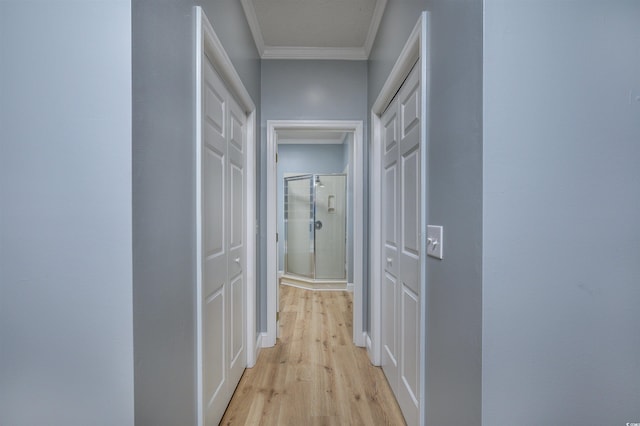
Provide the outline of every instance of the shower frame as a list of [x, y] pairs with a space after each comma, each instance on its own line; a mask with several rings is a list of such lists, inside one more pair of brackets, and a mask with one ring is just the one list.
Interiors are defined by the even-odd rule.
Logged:
[[[284, 204], [283, 208], [284, 222], [284, 273], [293, 276], [298, 276], [314, 280], [343, 282], [347, 280], [346, 251], [347, 220], [346, 209], [347, 194], [346, 193], [347, 175], [344, 173], [302, 173], [289, 176], [284, 178]], [[344, 190], [343, 194], [344, 214], [343, 212], [344, 230], [342, 244], [344, 247], [344, 255], [342, 261], [342, 278], [329, 278], [317, 277], [317, 245], [316, 231], [320, 229], [317, 226], [317, 189], [320, 178], [325, 176], [330, 177], [344, 177]], [[288, 247], [289, 243], [288, 206], [288, 181], [296, 181], [305, 180], [310, 179], [310, 206], [311, 216], [309, 220], [309, 229], [310, 238], [313, 244], [313, 255], [311, 258], [311, 270], [309, 275], [290, 271], [288, 266], [289, 260], [289, 252]]]

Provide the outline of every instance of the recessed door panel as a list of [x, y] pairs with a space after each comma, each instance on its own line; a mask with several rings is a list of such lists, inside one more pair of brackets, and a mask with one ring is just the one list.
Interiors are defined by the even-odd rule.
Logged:
[[230, 191], [229, 195], [230, 201], [229, 234], [229, 246], [230, 250], [229, 265], [229, 277], [232, 278], [243, 272], [243, 263], [244, 258], [243, 249], [244, 219], [243, 212], [244, 194], [242, 190], [244, 186], [243, 171], [236, 164], [231, 164], [230, 169]]
[[418, 417], [419, 383], [419, 375], [420, 371], [419, 364], [419, 304], [418, 295], [405, 286], [402, 289], [401, 312], [401, 343], [400, 384], [398, 392], [400, 396], [398, 400], [408, 424], [417, 424]]
[[231, 311], [231, 321], [230, 328], [232, 331], [231, 335], [230, 354], [231, 365], [232, 369], [237, 362], [242, 362], [241, 355], [244, 348], [244, 321], [243, 310], [244, 293], [242, 276], [238, 276], [231, 284], [231, 299], [230, 303]]
[[243, 153], [244, 149], [245, 140], [244, 121], [244, 117], [237, 112], [232, 110], [232, 113], [230, 114], [231, 120], [230, 131], [231, 129], [230, 143], [239, 153]]
[[225, 105], [224, 96], [215, 85], [214, 81], [208, 81], [205, 85], [204, 102], [205, 110], [204, 112], [205, 122], [207, 126], [211, 126], [212, 130], [224, 136], [225, 112]]
[[397, 184], [397, 163], [391, 163], [384, 171], [384, 192], [383, 197], [385, 201], [382, 208], [385, 210], [384, 235], [386, 245], [395, 248], [398, 246], [397, 241], [396, 227], [397, 221], [396, 213], [397, 207], [397, 198], [396, 194]]
[[419, 223], [418, 200], [419, 172], [418, 167], [419, 161], [417, 148], [402, 158], [402, 186], [403, 190], [402, 195], [402, 242], [403, 240], [402, 249], [405, 253], [417, 256], [419, 252]]
[[203, 330], [202, 342], [203, 354], [203, 393], [205, 397], [205, 411], [208, 415], [205, 417], [210, 418], [225, 407], [224, 398], [219, 398], [226, 392], [225, 381], [226, 377], [225, 358], [225, 346], [219, 343], [223, 340], [225, 335], [224, 288], [220, 288], [217, 292], [211, 294], [208, 298], [204, 300], [203, 313], [203, 322], [207, 324], [206, 330]]
[[419, 328], [419, 306], [418, 295], [413, 292], [408, 287], [404, 286], [402, 290], [403, 295], [402, 300], [402, 333], [401, 331], [403, 349], [402, 354], [402, 370], [401, 374], [405, 385], [413, 400], [417, 403], [419, 378], [418, 374], [419, 370], [419, 348], [418, 344], [419, 340], [418, 332]]
[[203, 185], [204, 197], [206, 204], [203, 208], [210, 213], [203, 217], [204, 232], [205, 236], [204, 243], [204, 252], [207, 259], [217, 256], [223, 255], [225, 251], [225, 231], [224, 226], [225, 214], [224, 210], [217, 207], [225, 205], [224, 195], [225, 177], [225, 157], [224, 153], [214, 149], [207, 145], [204, 150], [204, 180]]
[[400, 267], [403, 272], [403, 282], [407, 285], [411, 287], [414, 292], [419, 293], [419, 246], [420, 242], [419, 205], [419, 151], [416, 145], [414, 150], [410, 151], [401, 159], [402, 167], [402, 174], [401, 231], [402, 240], [400, 258]]
[[382, 297], [384, 302], [382, 306], [382, 349], [382, 368], [395, 394], [398, 387], [398, 355], [397, 351], [398, 337], [397, 328], [398, 330], [397, 317], [397, 299], [398, 291], [396, 278], [388, 273], [384, 275]]
[[401, 106], [402, 128], [402, 137], [404, 138], [413, 128], [419, 124], [419, 116], [420, 112], [419, 95], [418, 87], [416, 86], [409, 90], [406, 99], [402, 102]]
[[384, 148], [387, 153], [395, 147], [396, 147], [397, 143], [396, 115], [394, 110], [390, 116], [386, 118], [384, 126], [383, 143]]

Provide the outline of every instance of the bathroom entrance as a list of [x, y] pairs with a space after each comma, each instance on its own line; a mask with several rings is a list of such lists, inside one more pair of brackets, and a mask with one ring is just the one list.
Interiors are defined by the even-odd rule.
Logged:
[[[268, 241], [266, 252], [267, 290], [267, 330], [261, 341], [264, 347], [275, 345], [278, 328], [278, 295], [280, 284], [286, 284], [285, 280], [297, 280], [293, 285], [320, 290], [347, 290], [352, 292], [353, 308], [353, 342], [358, 346], [365, 346], [363, 299], [364, 248], [365, 238], [363, 230], [366, 215], [364, 209], [364, 169], [363, 126], [361, 121], [268, 120], [267, 124], [266, 169], [267, 185], [266, 198], [267, 234], [274, 237]], [[307, 236], [296, 243], [288, 236], [294, 229], [285, 230], [284, 209], [285, 178], [296, 178], [288, 180], [288, 191], [300, 190], [306, 194], [304, 211], [295, 231]], [[320, 252], [324, 249], [323, 237], [332, 242], [336, 237], [331, 234], [338, 231], [344, 223], [344, 237], [337, 237], [343, 241], [339, 246], [329, 244], [326, 252], [339, 252], [340, 256], [324, 262]], [[328, 193], [334, 185], [345, 189], [344, 219], [339, 219], [339, 193]], [[317, 220], [321, 221], [324, 233], [315, 230]], [[288, 239], [287, 268], [285, 268], [285, 243]], [[322, 203], [326, 217], [322, 218], [318, 213]], [[342, 183], [333, 183], [330, 176], [336, 176], [337, 182], [343, 179]], [[340, 221], [340, 227], [332, 226], [333, 220]], [[298, 243], [296, 249], [290, 246]], [[298, 260], [302, 264], [294, 265]]]

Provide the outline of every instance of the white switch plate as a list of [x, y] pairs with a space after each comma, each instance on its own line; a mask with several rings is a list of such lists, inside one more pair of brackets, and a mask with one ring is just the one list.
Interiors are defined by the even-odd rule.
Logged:
[[443, 259], [443, 227], [441, 226], [428, 225], [427, 236], [427, 255], [440, 259]]

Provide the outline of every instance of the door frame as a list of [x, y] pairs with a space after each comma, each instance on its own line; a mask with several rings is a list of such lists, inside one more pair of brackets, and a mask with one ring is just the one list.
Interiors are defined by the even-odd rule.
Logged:
[[363, 307], [364, 237], [364, 170], [363, 121], [323, 120], [267, 120], [267, 165], [266, 169], [267, 179], [267, 247], [266, 251], [267, 273], [267, 328], [262, 343], [264, 347], [274, 346], [276, 342], [277, 330], [276, 314], [277, 310], [277, 292], [278, 276], [277, 257], [278, 249], [276, 240], [277, 226], [277, 168], [276, 159], [278, 131], [289, 130], [319, 130], [352, 132], [354, 136], [350, 149], [349, 170], [353, 177], [353, 203], [352, 222], [354, 227], [353, 234], [353, 285], [353, 343], [358, 346], [365, 346], [365, 333], [363, 327]]
[[[429, 12], [424, 11], [420, 16], [372, 107], [370, 119], [371, 125], [370, 163], [371, 167], [369, 188], [382, 188], [382, 147], [381, 116], [393, 99], [415, 64], [419, 61], [420, 73], [422, 119], [421, 123], [420, 158], [421, 163], [420, 178], [421, 213], [420, 220], [420, 278], [421, 282], [420, 301], [420, 342], [419, 346], [420, 358], [420, 395], [419, 402], [420, 424], [426, 424], [426, 373], [427, 353], [426, 349], [427, 335], [427, 305], [428, 282], [426, 254], [428, 211], [429, 108], [429, 79], [430, 75], [429, 54]], [[384, 258], [382, 239], [382, 199], [380, 191], [370, 190], [370, 250], [369, 273], [371, 286], [369, 295], [370, 327], [366, 347], [371, 362], [375, 365], [381, 365], [382, 315], [382, 303], [381, 299]]]
[[216, 71], [226, 85], [230, 93], [240, 106], [247, 116], [247, 128], [245, 190], [246, 219], [245, 228], [245, 274], [246, 346], [246, 367], [255, 365], [258, 349], [256, 327], [256, 228], [254, 224], [256, 219], [255, 153], [256, 131], [256, 107], [212, 26], [201, 7], [196, 5], [195, 10], [196, 27], [195, 48], [195, 119], [195, 191], [196, 209], [195, 214], [196, 230], [196, 293], [195, 297], [196, 311], [196, 370], [197, 392], [197, 425], [203, 425], [203, 420], [202, 345], [201, 337], [202, 327], [202, 243], [202, 189], [201, 185], [202, 173], [201, 161], [202, 157], [202, 114], [203, 104], [202, 93], [203, 79], [202, 66], [205, 55], [210, 59]]

